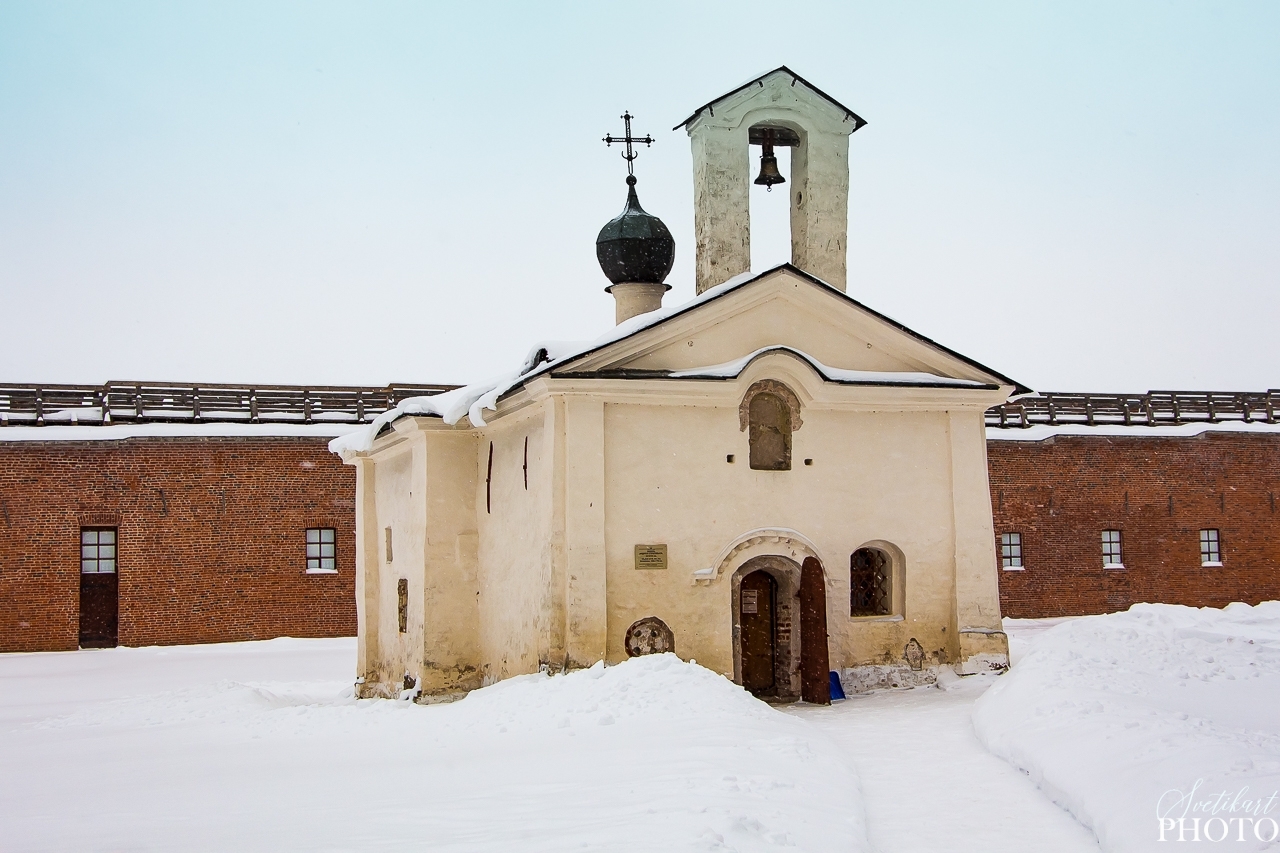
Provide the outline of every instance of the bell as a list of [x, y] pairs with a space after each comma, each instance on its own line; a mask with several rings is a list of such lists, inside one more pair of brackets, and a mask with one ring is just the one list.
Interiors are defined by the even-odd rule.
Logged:
[[753, 183], [757, 185], [763, 185], [770, 193], [773, 185], [785, 183], [785, 179], [778, 170], [777, 159], [774, 153], [772, 139], [772, 131], [766, 133], [766, 139], [762, 144], [761, 167], [760, 173]]

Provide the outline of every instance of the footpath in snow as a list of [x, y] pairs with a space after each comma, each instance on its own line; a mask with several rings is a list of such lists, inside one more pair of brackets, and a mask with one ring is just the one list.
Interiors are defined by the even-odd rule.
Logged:
[[0, 655], [0, 851], [36, 851], [470, 851], [855, 851], [868, 850], [856, 777], [840, 751], [816, 728], [761, 703], [722, 677], [668, 654], [554, 677], [536, 675], [510, 679], [447, 706], [351, 698], [354, 640], [283, 640], [262, 643]]
[[1027, 776], [987, 751], [975, 736], [970, 716], [975, 700], [998, 680], [994, 675], [951, 680], [947, 691], [931, 687], [857, 695], [829, 707], [797, 706], [789, 712], [818, 726], [841, 747], [859, 774], [867, 816], [868, 836], [874, 850], [888, 853], [1098, 853], [1094, 835], [1039, 791]]
[[[1040, 634], [1025, 651], [1025, 656], [976, 702], [973, 718], [978, 737], [993, 752], [1024, 771], [1052, 798], [1094, 831], [1108, 853], [1202, 849], [1241, 851], [1280, 850], [1280, 619], [1280, 601], [1252, 607], [1238, 603], [1221, 610], [1162, 605], [1136, 605], [1127, 612], [1069, 620]], [[869, 795], [870, 824], [875, 842], [875, 804]]]

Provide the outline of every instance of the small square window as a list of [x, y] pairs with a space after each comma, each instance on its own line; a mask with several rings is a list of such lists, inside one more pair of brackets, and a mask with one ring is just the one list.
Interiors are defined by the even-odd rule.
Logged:
[[85, 574], [116, 573], [116, 530], [112, 528], [82, 528], [80, 535], [80, 550], [81, 572]]
[[1020, 533], [1004, 533], [1000, 535], [1001, 563], [1003, 569], [1023, 569], [1022, 541]]
[[1104, 568], [1124, 568], [1121, 544], [1121, 530], [1103, 530], [1102, 535], [1103, 563]]
[[1222, 566], [1219, 533], [1219, 529], [1201, 529], [1199, 533], [1199, 538], [1201, 561], [1202, 566]]
[[336, 531], [332, 528], [311, 528], [306, 530], [306, 566], [308, 572], [336, 572]]

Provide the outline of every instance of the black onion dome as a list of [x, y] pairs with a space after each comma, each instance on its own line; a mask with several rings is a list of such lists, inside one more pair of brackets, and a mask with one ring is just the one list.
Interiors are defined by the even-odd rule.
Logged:
[[596, 242], [598, 260], [603, 271], [613, 284], [630, 282], [647, 283], [662, 283], [673, 267], [675, 245], [672, 235], [660, 219], [645, 212], [638, 201], [634, 177], [628, 176], [629, 187], [627, 201], [623, 212], [604, 226], [600, 232]]

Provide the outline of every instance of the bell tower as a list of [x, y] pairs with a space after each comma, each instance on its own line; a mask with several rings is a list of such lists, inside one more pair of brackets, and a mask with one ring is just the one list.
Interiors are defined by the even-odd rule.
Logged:
[[[693, 158], [696, 251], [696, 286], [698, 294], [750, 269], [750, 232], [749, 187], [752, 181], [750, 145], [762, 145], [762, 171], [756, 182], [767, 185], [789, 184], [792, 263], [844, 292], [847, 278], [847, 219], [849, 184], [848, 137], [867, 122], [783, 65], [700, 107], [676, 129], [684, 126], [691, 139]], [[778, 174], [771, 150], [776, 146], [792, 147], [790, 181]]]

